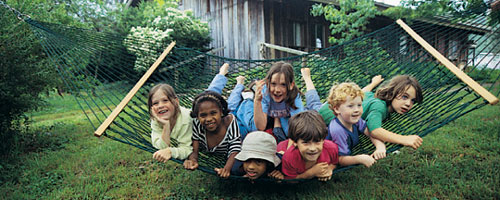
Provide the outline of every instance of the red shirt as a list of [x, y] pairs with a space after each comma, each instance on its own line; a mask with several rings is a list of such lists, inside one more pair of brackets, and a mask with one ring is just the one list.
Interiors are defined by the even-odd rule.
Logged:
[[[292, 179], [299, 175], [303, 173], [307, 170], [305, 167], [305, 161], [303, 160], [298, 148], [296, 146], [292, 146], [286, 150], [283, 156], [282, 161], [282, 172], [288, 179]], [[316, 163], [320, 163], [325, 162], [331, 164], [337, 165], [339, 161], [338, 158], [338, 146], [333, 142], [329, 140], [324, 140], [323, 149]], [[289, 140], [286, 140], [279, 143], [277, 149], [278, 152], [286, 149]]]

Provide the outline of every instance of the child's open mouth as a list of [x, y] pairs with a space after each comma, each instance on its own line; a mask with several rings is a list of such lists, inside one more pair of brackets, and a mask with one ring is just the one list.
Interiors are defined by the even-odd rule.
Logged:
[[212, 129], [217, 125], [214, 123], [208, 123], [204, 125], [206, 126], [205, 127], [208, 129]]

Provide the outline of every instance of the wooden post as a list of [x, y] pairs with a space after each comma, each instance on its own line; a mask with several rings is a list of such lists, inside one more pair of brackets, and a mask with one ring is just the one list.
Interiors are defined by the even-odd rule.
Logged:
[[148, 70], [135, 85], [118, 105], [106, 119], [97, 129], [94, 133], [94, 136], [100, 137], [115, 119], [133, 97], [149, 78], [166, 56], [172, 49], [175, 45], [177, 43], [173, 42], [172, 41], [169, 45]]
[[396, 22], [414, 39], [425, 49], [440, 62], [460, 79], [477, 93], [485, 99], [492, 105], [498, 103], [499, 99], [484, 88], [478, 83], [457, 67], [450, 61], [429, 44], [421, 37], [415, 32], [405, 23], [399, 18]]

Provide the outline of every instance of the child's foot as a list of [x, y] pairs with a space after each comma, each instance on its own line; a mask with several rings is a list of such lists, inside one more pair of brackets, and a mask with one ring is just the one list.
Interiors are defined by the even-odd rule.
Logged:
[[241, 76], [239, 76], [236, 78], [237, 84], [242, 84], [243, 86], [246, 79], [245, 77], [240, 75]]
[[[253, 81], [245, 88], [247, 89], [243, 90], [242, 95], [241, 93], [243, 100], [248, 99], [252, 100], [254, 97], [255, 92], [254, 91], [255, 81]], [[239, 78], [238, 76], [237, 80], [238, 82], [238, 78]]]
[[228, 72], [229, 65], [228, 63], [224, 63], [221, 67], [219, 71], [219, 74], [225, 76]]

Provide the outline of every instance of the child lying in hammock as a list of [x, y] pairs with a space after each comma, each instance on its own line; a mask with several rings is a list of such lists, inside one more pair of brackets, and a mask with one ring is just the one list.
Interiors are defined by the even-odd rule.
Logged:
[[[172, 158], [183, 160], [187, 158], [192, 152], [192, 127], [193, 121], [190, 115], [190, 110], [179, 105], [179, 100], [173, 88], [167, 84], [158, 84], [151, 89], [148, 96], [148, 106], [151, 119], [151, 123], [152, 133], [151, 132], [152, 145], [159, 150], [153, 154], [153, 158], [161, 162], [165, 162]], [[227, 74], [229, 65], [225, 63], [220, 69], [219, 73], [211, 83], [207, 90], [208, 91], [212, 91], [220, 94], [225, 85], [218, 80]], [[177, 145], [171, 145], [171, 139], [175, 139], [177, 141]]]
[[[228, 107], [237, 117], [240, 127], [240, 132], [244, 140], [247, 132], [258, 130], [254, 121], [254, 106], [255, 82], [250, 83], [246, 91], [244, 84], [246, 78], [243, 76], [238, 76], [236, 84], [228, 99]], [[315, 89], [310, 76], [310, 68], [302, 68], [301, 72], [305, 82], [307, 90], [305, 95], [306, 99], [306, 105], [305, 109], [308, 110], [317, 107], [318, 109], [321, 105], [316, 89]], [[265, 131], [270, 133], [276, 137], [278, 143], [286, 139], [286, 136], [281, 122], [288, 121], [288, 117], [279, 121], [275, 117], [274, 121], [271, 117], [268, 117], [268, 124]], [[303, 105], [301, 101], [299, 105]], [[300, 99], [300, 96], [295, 99]]]
[[[317, 177], [321, 181], [326, 181], [330, 179], [335, 168], [339, 161], [338, 152], [338, 146], [330, 140], [325, 140], [327, 133], [326, 126], [318, 112], [313, 110], [309, 110], [297, 114], [290, 118], [290, 129], [289, 136], [291, 140], [286, 140], [278, 144], [277, 150], [279, 153], [283, 153], [282, 164], [282, 171], [286, 179], [291, 179], [295, 178], [300, 179], [309, 179]], [[291, 146], [288, 144], [292, 142]]]
[[[363, 93], [360, 87], [354, 83], [343, 83], [333, 85], [327, 99], [330, 108], [336, 116], [328, 125], [328, 133], [327, 140], [331, 140], [337, 144], [339, 149], [339, 164], [343, 166], [358, 164], [362, 164], [369, 168], [377, 160], [386, 157], [386, 150], [383, 142], [370, 136], [366, 123], [361, 117], [363, 113], [362, 100], [363, 102]], [[376, 148], [376, 151], [370, 156], [365, 154], [355, 155], [351, 155], [353, 149], [359, 142], [359, 134], [364, 134], [368, 136]]]
[[[417, 149], [422, 143], [422, 139], [417, 135], [402, 135], [391, 132], [381, 127], [384, 120], [388, 119], [389, 115], [392, 113], [404, 114], [410, 111], [415, 103], [420, 103], [423, 99], [421, 86], [415, 78], [407, 75], [399, 75], [392, 78], [390, 82], [377, 90], [375, 94], [371, 91], [384, 80], [380, 75], [379, 75], [372, 78], [372, 82], [361, 90], [366, 93], [362, 105], [365, 112], [364, 112], [361, 118], [365, 120], [371, 136], [382, 141], [399, 144]], [[330, 122], [335, 116], [330, 108], [328, 104], [324, 104], [319, 110], [325, 122]]]
[[277, 168], [281, 161], [276, 152], [277, 145], [274, 137], [265, 132], [259, 131], [255, 131], [248, 134], [246, 138], [243, 140], [242, 149], [236, 156], [236, 161], [230, 173], [233, 175], [246, 177], [253, 181], [254, 180], [263, 177], [269, 177], [277, 179], [283, 179], [284, 177], [282, 173]]
[[229, 177], [236, 155], [241, 149], [241, 140], [237, 121], [235, 116], [228, 113], [227, 103], [222, 96], [218, 93], [210, 91], [205, 91], [195, 97], [192, 108], [191, 117], [195, 118], [193, 121], [193, 151], [184, 163], [184, 167], [187, 169], [193, 170], [198, 167], [198, 159], [199, 151], [205, 151], [218, 154], [226, 155], [227, 159], [226, 163], [223, 168], [216, 168], [214, 169], [218, 175], [223, 178]]

